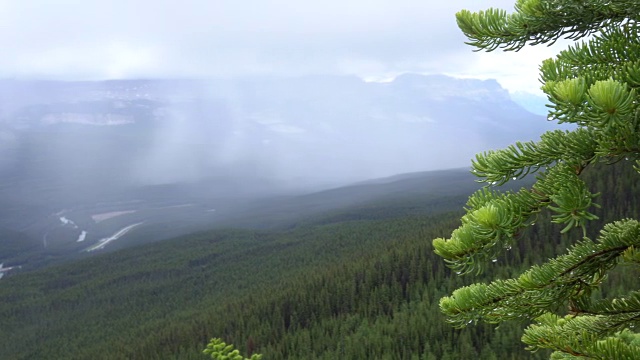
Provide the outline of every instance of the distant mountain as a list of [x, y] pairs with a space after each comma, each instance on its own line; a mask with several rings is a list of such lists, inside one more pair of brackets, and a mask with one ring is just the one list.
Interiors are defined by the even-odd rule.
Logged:
[[[333, 206], [332, 193], [349, 200], [367, 188], [346, 188], [321, 194], [316, 191], [369, 179], [436, 169], [466, 167], [475, 153], [517, 141], [537, 138], [551, 124], [514, 103], [498, 82], [405, 74], [388, 83], [366, 82], [356, 77], [326, 76], [197, 80], [135, 80], [82, 82], [0, 80], [0, 232], [13, 240], [0, 239], [0, 250], [10, 242], [12, 259], [39, 247], [43, 256], [68, 255], [114, 237], [156, 239], [179, 235], [224, 219], [236, 225], [257, 224], [251, 216], [273, 209], [272, 216], [259, 216], [261, 226], [295, 213], [304, 213]], [[307, 203], [281, 201], [278, 206], [256, 200], [268, 197], [310, 193]], [[460, 186], [453, 180], [448, 186]]]
[[0, 137], [4, 139], [1, 151], [5, 170], [13, 158], [27, 163], [37, 161], [47, 165], [39, 170], [57, 178], [72, 173], [78, 180], [94, 182], [107, 175], [113, 181], [129, 184], [158, 184], [197, 180], [211, 176], [228, 175], [275, 179], [293, 184], [354, 181], [400, 173], [466, 166], [476, 152], [505, 145], [514, 141], [536, 138], [543, 129], [549, 127], [542, 117], [533, 115], [512, 101], [507, 93], [497, 82], [406, 74], [388, 83], [367, 83], [355, 77], [320, 76], [296, 78], [253, 78], [230, 80], [136, 80], [96, 82], [0, 81]]

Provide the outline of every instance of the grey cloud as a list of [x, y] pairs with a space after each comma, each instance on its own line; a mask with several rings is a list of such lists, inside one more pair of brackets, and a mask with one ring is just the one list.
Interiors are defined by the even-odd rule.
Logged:
[[452, 57], [470, 57], [470, 50], [463, 43], [464, 39], [455, 25], [454, 13], [461, 8], [512, 7], [513, 0], [443, 2], [374, 0], [345, 2], [334, 0], [304, 2], [287, 0], [239, 1], [124, 1], [63, 1], [31, 0], [0, 3], [1, 20], [0, 43], [4, 55], [0, 61], [0, 77], [98, 78], [129, 77], [184, 77], [257, 74], [354, 73], [363, 72], [450, 71], [446, 67]]

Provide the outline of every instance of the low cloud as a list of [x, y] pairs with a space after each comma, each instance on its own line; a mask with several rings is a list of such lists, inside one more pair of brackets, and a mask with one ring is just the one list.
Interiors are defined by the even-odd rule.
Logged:
[[4, 55], [0, 61], [0, 77], [19, 78], [90, 79], [155, 77], [160, 78], [263, 75], [353, 74], [365, 77], [384, 77], [406, 72], [437, 73], [504, 79], [501, 83], [508, 88], [517, 88], [519, 81], [513, 74], [528, 73], [535, 77], [538, 54], [547, 52], [535, 50], [536, 56], [509, 57], [502, 54], [477, 54], [464, 44], [465, 39], [455, 24], [455, 12], [463, 8], [477, 10], [492, 7], [512, 9], [514, 0], [431, 2], [420, 0], [395, 1], [385, 0], [339, 2], [335, 0], [316, 2], [297, 2], [289, 0], [272, 0], [245, 2], [192, 0], [175, 2], [113, 0], [109, 2], [63, 1], [32, 0], [27, 2], [0, 1], [0, 44]]

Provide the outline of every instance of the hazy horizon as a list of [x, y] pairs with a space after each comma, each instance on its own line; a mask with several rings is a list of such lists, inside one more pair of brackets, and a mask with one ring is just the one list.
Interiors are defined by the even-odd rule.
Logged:
[[22, 2], [0, 1], [0, 21], [3, 25], [0, 40], [5, 55], [0, 61], [0, 78], [70, 80], [101, 80], [108, 79], [232, 77], [237, 76], [355, 75], [368, 80], [387, 80], [403, 73], [438, 74], [496, 80], [511, 92], [523, 91], [540, 95], [537, 68], [542, 59], [552, 56], [555, 48], [544, 47], [526, 48], [519, 54], [497, 52], [491, 53], [473, 52], [455, 23], [455, 13], [462, 9], [480, 10], [495, 7], [513, 11], [513, 1], [493, 0], [480, 3], [469, 0], [435, 3], [419, 0], [391, 1], [353, 1], [346, 4], [335, 1], [298, 3], [282, 0], [271, 0], [249, 4], [192, 0], [176, 3], [160, 3], [148, 0], [99, 2], [30, 0]]

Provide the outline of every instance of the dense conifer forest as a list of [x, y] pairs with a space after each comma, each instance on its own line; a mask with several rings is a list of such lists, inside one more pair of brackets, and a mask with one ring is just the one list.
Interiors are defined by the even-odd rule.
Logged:
[[[520, 338], [524, 324], [506, 323], [498, 327], [482, 324], [457, 331], [445, 322], [438, 306], [439, 299], [459, 287], [479, 280], [453, 276], [442, 259], [433, 253], [431, 239], [449, 234], [459, 223], [461, 212], [441, 212], [431, 205], [444, 200], [429, 198], [418, 208], [415, 201], [387, 201], [316, 215], [287, 227], [265, 230], [235, 229], [214, 230], [98, 256], [94, 258], [8, 277], [0, 282], [0, 359], [205, 359], [202, 351], [211, 337], [219, 337], [237, 346], [244, 354], [263, 353], [265, 359], [499, 359], [548, 358], [549, 353], [539, 352], [532, 355], [524, 350]], [[606, 211], [597, 211], [602, 223], [623, 217], [638, 217], [637, 199], [640, 194], [640, 179], [627, 161], [611, 166], [598, 166], [585, 172], [585, 181], [603, 194], [597, 200]], [[516, 245], [483, 274], [484, 279], [506, 278], [549, 259], [567, 246], [576, 234], [559, 235], [561, 227], [542, 225], [523, 234]], [[637, 269], [628, 268], [624, 277], [614, 272], [607, 281], [606, 291], [612, 292], [638, 285], [628, 273]], [[445, 208], [461, 207], [469, 194], [466, 189], [457, 196], [447, 195]]]

